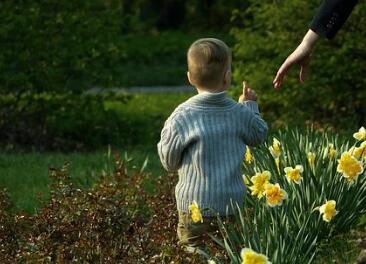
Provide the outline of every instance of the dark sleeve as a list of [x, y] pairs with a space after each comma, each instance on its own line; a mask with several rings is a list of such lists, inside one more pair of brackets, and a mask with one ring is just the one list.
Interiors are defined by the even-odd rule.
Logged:
[[313, 19], [310, 25], [310, 29], [317, 33], [319, 35], [328, 39], [332, 39], [348, 18], [354, 7], [357, 4], [358, 0], [323, 0], [321, 5]]

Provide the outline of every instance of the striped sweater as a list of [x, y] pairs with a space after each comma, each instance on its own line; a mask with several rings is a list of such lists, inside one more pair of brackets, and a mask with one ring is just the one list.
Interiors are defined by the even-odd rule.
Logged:
[[164, 168], [169, 171], [174, 171], [178, 170], [179, 180], [175, 188], [175, 193], [178, 211], [188, 212], [189, 205], [195, 200], [201, 209], [212, 209], [203, 211], [203, 216], [224, 215], [232, 214], [231, 201], [241, 204], [244, 199], [246, 188], [242, 178], [240, 168], [247, 145], [254, 146], [264, 142], [268, 129], [266, 123], [261, 119], [258, 108], [257, 103], [253, 101], [247, 101], [243, 103], [238, 103], [226, 96], [226, 92], [220, 93], [204, 93], [195, 95], [177, 107], [167, 120], [161, 133], [161, 139], [157, 146], [161, 162]]

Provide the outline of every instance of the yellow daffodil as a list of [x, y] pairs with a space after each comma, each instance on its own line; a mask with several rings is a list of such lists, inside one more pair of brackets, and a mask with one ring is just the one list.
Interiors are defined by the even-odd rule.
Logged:
[[264, 171], [261, 173], [256, 173], [256, 175], [251, 178], [253, 185], [248, 188], [253, 191], [251, 193], [253, 196], [257, 196], [260, 200], [264, 194], [266, 185], [269, 184], [269, 180], [271, 176], [270, 172], [268, 171]]
[[272, 207], [282, 205], [282, 203], [284, 199], [287, 199], [287, 193], [278, 185], [280, 184], [267, 184], [265, 189], [265, 193], [267, 200], [267, 204]]
[[250, 150], [249, 147], [246, 147], [245, 157], [245, 161], [250, 164], [254, 161], [252, 160], [254, 160]]
[[338, 172], [342, 173], [345, 178], [350, 182], [354, 181], [363, 171], [362, 163], [359, 161], [348, 152], [344, 152], [338, 160], [337, 172]]
[[333, 144], [329, 144], [328, 149], [328, 157], [331, 159], [333, 159], [335, 156], [337, 152], [335, 149]]
[[208, 264], [216, 264], [216, 262], [214, 260], [210, 259], [209, 261], [208, 259]]
[[356, 155], [359, 153], [356, 153], [356, 147], [354, 146], [352, 146], [348, 151], [349, 154], [356, 158], [360, 158], [361, 157]]
[[286, 174], [288, 181], [293, 181], [298, 184], [300, 183], [302, 179], [301, 174], [303, 171], [303, 166], [301, 165], [296, 165], [295, 168], [290, 167], [286, 167], [284, 170]]
[[307, 156], [309, 164], [311, 167], [314, 167], [315, 161], [316, 156], [315, 153], [311, 152], [308, 152]]
[[261, 254], [258, 253], [249, 248], [245, 248], [241, 250], [241, 252], [242, 264], [271, 264], [271, 263], [265, 255]]
[[280, 174], [280, 159], [279, 158], [275, 158], [275, 162], [278, 173]]
[[271, 147], [269, 147], [270, 152], [271, 154], [274, 158], [278, 158], [281, 154], [281, 143], [275, 138], [273, 138], [273, 143]]
[[366, 141], [365, 141], [361, 143], [360, 147], [352, 147], [349, 151], [349, 153], [353, 156], [358, 159], [361, 158], [366, 159]]
[[203, 222], [203, 218], [199, 207], [196, 201], [193, 201], [191, 205], [189, 206], [189, 210], [191, 214], [192, 221], [195, 223], [200, 222], [202, 223]]
[[327, 222], [330, 222], [332, 219], [338, 212], [335, 207], [336, 207], [336, 202], [333, 200], [329, 200], [331, 201], [328, 201], [324, 204], [321, 206], [320, 206], [319, 210], [320, 214], [323, 214], [323, 220]]
[[366, 129], [363, 127], [361, 127], [358, 132], [354, 133], [353, 136], [353, 137], [359, 141], [365, 140], [366, 138]]

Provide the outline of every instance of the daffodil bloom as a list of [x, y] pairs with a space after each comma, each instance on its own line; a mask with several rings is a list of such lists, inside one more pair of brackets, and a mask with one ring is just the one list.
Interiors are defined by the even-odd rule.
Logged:
[[351, 147], [348, 151], [349, 154], [357, 159], [358, 158], [360, 157], [357, 157], [357, 155], [355, 155], [355, 152], [356, 148], [354, 145], [353, 147]]
[[349, 151], [349, 153], [353, 156], [358, 159], [362, 157], [363, 158], [365, 159], [366, 157], [366, 141], [365, 141], [361, 143], [360, 147], [352, 147]]
[[296, 165], [295, 168], [289, 167], [284, 168], [285, 174], [286, 172], [286, 176], [288, 180], [289, 181], [293, 181], [298, 184], [300, 183], [302, 179], [301, 174], [303, 171], [303, 166], [301, 165]]
[[286, 199], [287, 199], [288, 195], [287, 194], [279, 185], [280, 184], [267, 184], [265, 189], [265, 193], [267, 200], [267, 204], [272, 207], [282, 205], [283, 200]]
[[328, 157], [331, 159], [333, 159], [335, 156], [337, 152], [335, 149], [333, 144], [329, 144], [328, 149]]
[[278, 173], [280, 174], [280, 159], [279, 158], [275, 158], [275, 162]]
[[249, 147], [246, 147], [245, 157], [245, 161], [250, 164], [254, 161], [252, 160], [254, 160], [250, 150]]
[[256, 175], [251, 178], [253, 185], [248, 188], [253, 191], [252, 192], [251, 194], [254, 196], [257, 196], [259, 199], [263, 197], [265, 190], [267, 184], [269, 184], [269, 180], [271, 176], [270, 172], [268, 171], [264, 171], [261, 173], [256, 173]]
[[273, 138], [273, 143], [271, 147], [269, 147], [270, 152], [271, 154], [274, 158], [278, 158], [281, 154], [281, 143], [275, 138]]
[[308, 152], [307, 156], [308, 160], [309, 163], [311, 167], [313, 167], [315, 163], [315, 157], [316, 157], [315, 153], [311, 152]]
[[216, 262], [214, 260], [210, 259], [209, 261], [208, 259], [208, 264], [216, 264]]
[[359, 141], [365, 140], [366, 138], [366, 129], [362, 126], [359, 130], [359, 131], [353, 134], [353, 137]]
[[249, 248], [245, 248], [241, 250], [241, 252], [242, 264], [271, 264], [271, 263], [265, 255], [261, 254], [258, 253]]
[[320, 215], [321, 214], [323, 214], [323, 220], [327, 222], [330, 222], [332, 219], [338, 212], [335, 207], [336, 207], [336, 202], [333, 200], [329, 200], [331, 201], [328, 201], [319, 208]]
[[338, 160], [337, 172], [338, 172], [342, 173], [345, 178], [350, 182], [354, 181], [363, 171], [362, 163], [359, 161], [348, 152], [344, 152]]
[[195, 223], [200, 222], [202, 223], [203, 222], [203, 218], [200, 210], [198, 205], [196, 201], [193, 201], [191, 205], [189, 206], [189, 210], [191, 214], [192, 221]]

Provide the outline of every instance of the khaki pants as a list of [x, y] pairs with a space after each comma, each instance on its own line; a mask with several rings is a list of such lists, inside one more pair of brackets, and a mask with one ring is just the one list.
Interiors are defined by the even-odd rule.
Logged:
[[177, 227], [177, 234], [179, 239], [178, 244], [179, 245], [199, 246], [204, 244], [208, 233], [214, 234], [218, 232], [218, 226], [216, 217], [203, 217], [203, 223], [199, 222], [195, 223], [193, 222], [189, 213], [178, 211], [178, 215], [179, 219]]

